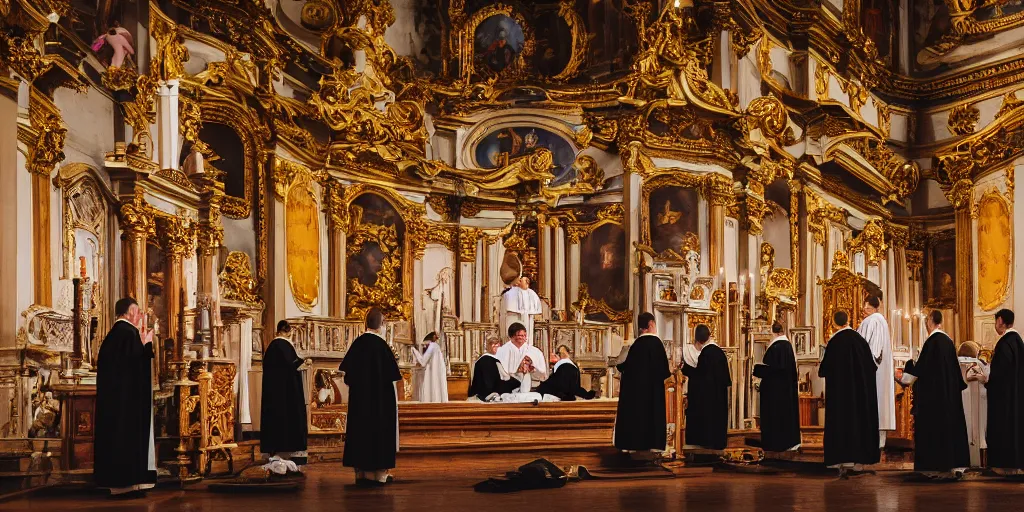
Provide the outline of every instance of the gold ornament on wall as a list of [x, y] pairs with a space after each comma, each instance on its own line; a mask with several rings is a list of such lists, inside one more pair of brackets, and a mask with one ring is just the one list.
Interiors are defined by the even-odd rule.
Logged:
[[816, 61], [815, 72], [815, 90], [817, 97], [817, 101], [821, 102], [829, 99], [829, 92], [830, 78], [831, 74], [828, 67], [823, 64], [823, 63]]
[[1012, 208], [1002, 193], [993, 188], [982, 196], [977, 205], [977, 214], [978, 294], [978, 304], [982, 310], [989, 311], [999, 307], [1006, 299], [1013, 271], [1013, 231]]
[[949, 114], [947, 124], [950, 133], [959, 136], [973, 134], [980, 119], [980, 113], [979, 109], [970, 104], [965, 104], [954, 107]]
[[245, 253], [240, 251], [233, 251], [228, 253], [223, 269], [218, 276], [222, 297], [227, 300], [240, 302], [251, 305], [259, 305], [263, 303], [259, 295], [253, 274], [249, 256]]
[[317, 305], [320, 289], [321, 268], [320, 261], [320, 233], [319, 210], [311, 173], [307, 170], [295, 174], [287, 190], [285, 199], [286, 259], [289, 285], [296, 304], [305, 312], [311, 312], [313, 307]]

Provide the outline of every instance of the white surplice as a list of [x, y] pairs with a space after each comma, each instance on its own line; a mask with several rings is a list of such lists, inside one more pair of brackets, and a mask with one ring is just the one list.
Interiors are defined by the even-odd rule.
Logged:
[[959, 357], [958, 359], [963, 377], [968, 387], [962, 391], [962, 396], [967, 427], [970, 455], [970, 463], [972, 467], [981, 467], [981, 450], [987, 449], [986, 437], [987, 421], [987, 395], [986, 386], [979, 380], [968, 380], [968, 371], [973, 367], [987, 377], [989, 373], [989, 366], [977, 358], [967, 357]]
[[864, 319], [857, 331], [863, 336], [868, 343], [877, 368], [876, 373], [876, 387], [879, 417], [879, 431], [895, 430], [896, 426], [895, 417], [895, 385], [892, 350], [889, 327], [885, 319], [881, 314], [876, 312]]
[[447, 382], [447, 375], [444, 357], [437, 342], [430, 342], [422, 352], [414, 348], [412, 352], [417, 366], [413, 371], [418, 374], [414, 388], [414, 400], [427, 403], [443, 403], [448, 401]]
[[[507, 333], [508, 327], [513, 323], [521, 323], [527, 328], [527, 345], [533, 345], [534, 337], [534, 315], [543, 314], [542, 303], [536, 292], [529, 288], [524, 289], [514, 286], [503, 295], [503, 310], [505, 318], [503, 333]], [[510, 372], [515, 368], [509, 368]]]
[[[547, 361], [542, 352], [537, 348], [525, 342], [521, 347], [516, 347], [513, 342], [507, 341], [498, 351], [496, 356], [506, 370], [513, 374], [522, 384], [520, 388], [520, 392], [530, 392], [533, 382], [539, 382], [547, 379], [548, 373]], [[534, 371], [529, 373], [521, 373], [517, 371], [522, 361], [528, 354], [534, 366]]]

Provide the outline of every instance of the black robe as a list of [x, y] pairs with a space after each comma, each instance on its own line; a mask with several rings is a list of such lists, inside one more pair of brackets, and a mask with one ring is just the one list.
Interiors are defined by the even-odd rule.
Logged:
[[801, 443], [799, 415], [798, 380], [797, 366], [792, 345], [787, 339], [782, 338], [773, 342], [766, 351], [763, 358], [763, 364], [754, 365], [754, 376], [760, 378], [760, 421], [762, 446], [764, 450], [778, 452], [787, 450]]
[[818, 371], [819, 376], [825, 378], [825, 398], [824, 461], [827, 466], [846, 463], [874, 464], [880, 461], [880, 441], [874, 359], [867, 341], [855, 330], [843, 329], [835, 334], [828, 343]]
[[490, 354], [485, 354], [478, 359], [474, 366], [471, 385], [469, 391], [469, 396], [475, 396], [483, 401], [493, 393], [501, 394], [512, 393], [521, 386], [521, 382], [514, 377], [510, 377], [508, 381], [502, 380], [498, 365], [501, 364], [497, 357]]
[[343, 460], [343, 465], [365, 471], [374, 471], [395, 468], [398, 428], [396, 387], [394, 383], [402, 379], [394, 354], [384, 339], [374, 334], [364, 333], [352, 342], [339, 368], [344, 374], [344, 380], [349, 389], [349, 402]]
[[1024, 342], [1016, 331], [1005, 332], [997, 343], [992, 356], [988, 381], [986, 385], [988, 402], [987, 423], [987, 450], [989, 467], [1007, 469], [1024, 469]]
[[963, 380], [954, 342], [943, 332], [934, 332], [925, 342], [917, 362], [908, 361], [905, 372], [918, 378], [913, 385], [914, 439], [915, 443], [914, 458], [915, 471], [946, 471], [971, 465], [962, 393], [968, 386]]
[[581, 387], [581, 378], [579, 369], [573, 362], [568, 361], [559, 365], [557, 369], [544, 381], [537, 387], [537, 392], [543, 394], [549, 394], [557, 397], [562, 401], [575, 401], [578, 396], [585, 399], [593, 399], [596, 394], [595, 392], [586, 390]]
[[303, 364], [303, 358], [299, 357], [291, 343], [287, 339], [275, 338], [268, 347], [263, 357], [261, 424], [260, 442], [262, 452], [267, 453], [306, 451], [307, 447], [307, 432], [306, 409], [302, 373], [298, 368]]
[[708, 344], [701, 349], [696, 368], [684, 364], [682, 371], [688, 379], [685, 434], [685, 444], [718, 450], [724, 449], [727, 444], [727, 436], [729, 408], [728, 396], [731, 380], [727, 357], [722, 349], [714, 344]]
[[667, 444], [666, 425], [665, 381], [671, 374], [665, 348], [660, 338], [655, 335], [645, 334], [637, 338], [630, 348], [625, 361], [616, 367], [621, 372], [619, 396], [614, 433], [614, 445], [618, 450], [664, 450]]
[[120, 488], [143, 484], [156, 484], [157, 472], [149, 470], [150, 440], [153, 416], [152, 407], [152, 362], [154, 355], [152, 343], [142, 344], [139, 329], [125, 321], [116, 321], [103, 341], [98, 354], [97, 371], [94, 450], [95, 459], [94, 478], [96, 485], [103, 488]]

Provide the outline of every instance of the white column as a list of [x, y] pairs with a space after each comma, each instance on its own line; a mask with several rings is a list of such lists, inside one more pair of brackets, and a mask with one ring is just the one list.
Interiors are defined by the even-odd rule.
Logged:
[[555, 261], [554, 268], [553, 304], [558, 309], [563, 309], [567, 308], [566, 299], [566, 268], [569, 266], [566, 258], [566, 235], [565, 230], [561, 225], [554, 229]]
[[179, 132], [178, 109], [179, 80], [173, 79], [162, 83], [158, 89], [159, 102], [157, 108], [158, 113], [157, 128], [158, 144], [157, 142], [158, 160], [161, 169], [179, 169], [178, 158], [180, 137]]
[[573, 243], [569, 245], [569, 291], [569, 299], [570, 305], [578, 301], [579, 297], [580, 273], [581, 247], [579, 243]]
[[[539, 245], [538, 250], [540, 254], [539, 258], [540, 262], [538, 290], [541, 296], [549, 299], [549, 303], [552, 296], [552, 283], [554, 276], [551, 246], [553, 239], [552, 233], [553, 229], [546, 221], [539, 227]], [[542, 308], [544, 312], [543, 318], [550, 318], [550, 313], [551, 305], [542, 302]]]

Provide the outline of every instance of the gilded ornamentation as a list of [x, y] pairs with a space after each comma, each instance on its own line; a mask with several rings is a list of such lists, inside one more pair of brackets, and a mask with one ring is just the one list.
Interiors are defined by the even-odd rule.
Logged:
[[443, 222], [453, 222], [458, 220], [453, 218], [453, 213], [448, 202], [448, 196], [442, 195], [432, 194], [427, 196], [426, 201], [433, 211], [438, 214]]
[[466, 227], [464, 226], [459, 228], [459, 257], [461, 262], [476, 262], [478, 241], [481, 237], [481, 232], [478, 228]]
[[[289, 286], [296, 304], [302, 311], [311, 312], [319, 299], [321, 270], [320, 259], [320, 234], [319, 209], [314, 191], [312, 175], [307, 168], [306, 172], [296, 172], [288, 185], [285, 201], [286, 255]], [[281, 159], [275, 162], [286, 162]], [[280, 167], [276, 165], [275, 172]]]
[[889, 106], [880, 102], [876, 102], [878, 121], [878, 126], [881, 137], [884, 140], [890, 138], [891, 134], [891, 110]]
[[589, 46], [589, 39], [585, 24], [576, 10], [575, 2], [568, 0], [560, 0], [558, 15], [566, 22], [572, 36], [572, 48], [567, 65], [558, 73], [551, 80], [562, 81], [570, 79], [576, 76], [581, 65], [585, 62]]
[[865, 224], [864, 228], [858, 236], [851, 240], [848, 244], [849, 249], [855, 252], [864, 252], [867, 265], [877, 265], [885, 256], [888, 249], [888, 245], [885, 240], [885, 229], [881, 220], [877, 219], [871, 219]]
[[161, 246], [167, 254], [183, 258], [195, 252], [196, 236], [194, 223], [188, 219], [174, 216], [156, 216], [157, 231]]
[[861, 110], [866, 103], [869, 96], [868, 92], [865, 88], [851, 80], [840, 80], [840, 84], [842, 91], [849, 95], [850, 109], [859, 116]]
[[920, 272], [923, 265], [924, 257], [924, 252], [920, 250], [911, 250], [909, 249], [905, 251], [905, 259], [908, 271], [908, 278], [912, 281], [920, 281]]
[[158, 47], [158, 76], [162, 82], [179, 79], [185, 76], [184, 63], [188, 61], [190, 57], [187, 49], [184, 44], [184, 38], [172, 22], [161, 16], [155, 16], [151, 18], [150, 29]]
[[980, 119], [980, 111], [974, 106], [970, 104], [964, 104], [953, 107], [949, 114], [947, 123], [950, 134], [959, 136], [968, 135], [975, 132], [977, 124]]
[[1013, 232], [1012, 207], [1001, 193], [994, 188], [984, 194], [978, 202], [977, 241], [978, 267], [977, 273], [978, 305], [985, 311], [993, 310], [1005, 302], [1012, 276], [1013, 262]]
[[883, 195], [883, 203], [895, 202], [900, 203], [912, 194], [917, 188], [921, 178], [920, 166], [915, 162], [905, 160], [892, 151], [884, 141], [871, 138], [863, 138], [852, 142], [851, 146], [859, 153], [878, 171], [887, 178], [892, 188]]
[[829, 222], [845, 224], [848, 213], [845, 209], [837, 208], [809, 189], [805, 188], [805, 197], [807, 208], [807, 222], [808, 230], [812, 235], [816, 244], [824, 244], [827, 224]]
[[344, 201], [344, 190], [342, 185], [334, 180], [328, 179], [323, 188], [323, 206], [329, 222], [329, 229], [345, 231], [349, 225], [349, 216], [348, 209]]
[[836, 251], [833, 256], [832, 261], [831, 267], [834, 273], [840, 269], [849, 271], [851, 268], [848, 254], [843, 251]]
[[816, 61], [815, 72], [815, 90], [818, 102], [824, 101], [829, 99], [829, 87], [831, 74], [828, 67], [822, 63]]
[[773, 65], [771, 55], [771, 51], [773, 43], [768, 35], [764, 34], [761, 39], [758, 49], [757, 60], [760, 73], [763, 79], [771, 79], [770, 74], [773, 69]]
[[574, 313], [578, 313], [585, 317], [591, 314], [604, 314], [611, 322], [618, 323], [628, 322], [632, 316], [632, 311], [617, 311], [610, 307], [604, 299], [595, 300], [590, 296], [587, 284], [581, 283], [578, 289], [578, 300], [571, 305], [571, 309]]
[[400, 270], [402, 258], [395, 225], [386, 226], [361, 222], [361, 207], [351, 205], [353, 225], [349, 227], [347, 246], [347, 255], [351, 257], [360, 251], [366, 243], [373, 243], [378, 246], [383, 256], [376, 278], [376, 282], [371, 286], [365, 285], [355, 278], [349, 280], [347, 301], [350, 317], [362, 318], [371, 307], [379, 307], [388, 318], [404, 319], [408, 317], [410, 305], [404, 298]]
[[28, 34], [24, 36], [14, 37], [6, 36], [0, 39], [0, 55], [8, 66], [27, 81], [32, 82], [52, 66], [51, 62], [43, 56], [35, 47], [32, 36]]
[[225, 300], [242, 302], [251, 305], [259, 305], [263, 303], [259, 295], [257, 285], [254, 278], [249, 257], [246, 253], [239, 251], [231, 251], [225, 261], [223, 269], [218, 277], [222, 296]]
[[1005, 180], [1006, 194], [1007, 198], [1012, 204], [1013, 198], [1015, 183], [1015, 177], [1014, 175], [1015, 169], [1012, 165], [1005, 170]]
[[749, 53], [751, 46], [763, 37], [763, 32], [760, 28], [754, 27], [749, 30], [743, 30], [737, 26], [731, 33], [732, 39], [731, 44], [733, 50], [737, 57], [741, 59]]
[[1016, 97], [1016, 91], [1011, 91], [1005, 95], [998, 111], [996, 115], [996, 119], [1002, 118], [1023, 104], [1024, 104], [1024, 100], [1021, 100]]
[[[180, 131], [184, 139], [195, 144], [201, 144], [199, 137], [199, 133], [202, 126], [202, 122], [201, 109], [199, 103], [185, 95], [179, 95], [179, 117]], [[206, 148], [195, 147], [201, 152]]]
[[32, 101], [30, 108], [30, 117], [33, 128], [37, 130], [37, 136], [31, 150], [26, 166], [30, 172], [48, 177], [55, 166], [64, 159], [63, 150], [67, 131], [63, 124], [58, 110], [52, 104], [42, 105], [40, 101]]
[[789, 127], [788, 118], [785, 107], [779, 99], [773, 96], [762, 96], [751, 101], [747, 108], [748, 119], [752, 120], [754, 127], [760, 129], [762, 135], [784, 147], [792, 144], [795, 140], [792, 128]]
[[940, 183], [944, 185], [944, 191], [953, 208], [958, 210], [970, 207], [972, 203], [974, 183], [973, 178], [973, 171], [975, 167], [975, 161], [968, 155], [941, 155], [939, 159], [941, 169], [946, 174], [940, 177]]

